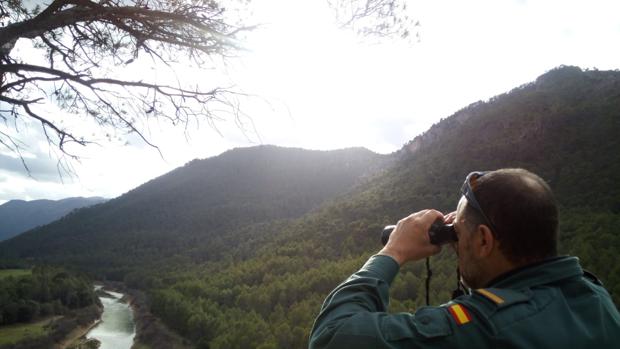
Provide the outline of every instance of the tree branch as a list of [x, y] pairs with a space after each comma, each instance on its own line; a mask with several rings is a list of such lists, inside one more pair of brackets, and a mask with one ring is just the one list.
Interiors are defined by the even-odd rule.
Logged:
[[[59, 135], [60, 139], [59, 143], [59, 147], [64, 153], [64, 144], [68, 142], [74, 142], [83, 146], [87, 145], [89, 142], [82, 140], [78, 139], [70, 133], [64, 131], [58, 128], [55, 124], [51, 122], [34, 112], [30, 109], [30, 105], [36, 103], [40, 101], [39, 99], [35, 100], [18, 100], [3, 96], [0, 96], [0, 100], [14, 105], [19, 105], [23, 108], [27, 115], [41, 122], [44, 128], [48, 127], [52, 129]], [[49, 135], [48, 138], [49, 141]]]
[[[232, 26], [222, 19], [223, 10], [210, 0], [148, 0], [55, 0], [38, 14], [24, 7], [0, 5], [0, 18], [10, 23], [0, 29], [0, 102], [12, 105], [10, 110], [0, 110], [0, 118], [5, 119], [23, 116], [40, 122], [47, 141], [56, 145], [63, 154], [76, 158], [67, 152], [66, 143], [85, 145], [93, 142], [80, 138], [61, 126], [58, 116], [33, 106], [49, 102], [76, 117], [90, 118], [100, 126], [137, 134], [147, 144], [159, 150], [145, 135], [140, 122], [163, 117], [174, 125], [185, 123], [186, 129], [190, 120], [206, 119], [215, 129], [214, 121], [223, 120], [211, 105], [224, 105], [237, 110], [238, 104], [221, 96], [231, 92], [223, 88], [202, 89], [198, 86], [188, 87], [177, 81], [160, 84], [156, 80], [119, 78], [113, 71], [116, 66], [129, 64], [138, 59], [140, 53], [147, 53], [155, 64], [164, 63], [172, 69], [181, 56], [199, 65], [212, 56], [225, 57], [229, 51], [237, 49], [236, 35], [249, 28]], [[35, 48], [45, 55], [45, 63], [35, 64], [36, 60], [13, 53], [13, 48], [19, 38], [32, 40]], [[3, 132], [0, 136], [0, 145], [15, 150], [8, 135]], [[234, 113], [235, 123], [240, 124], [239, 113]]]

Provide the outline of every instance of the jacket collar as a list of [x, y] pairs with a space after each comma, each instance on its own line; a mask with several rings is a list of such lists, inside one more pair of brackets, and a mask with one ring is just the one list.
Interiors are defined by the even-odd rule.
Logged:
[[566, 256], [555, 257], [518, 268], [503, 274], [491, 281], [487, 287], [502, 288], [521, 288], [553, 283], [560, 280], [581, 276], [583, 275], [583, 270], [580, 265], [578, 257]]

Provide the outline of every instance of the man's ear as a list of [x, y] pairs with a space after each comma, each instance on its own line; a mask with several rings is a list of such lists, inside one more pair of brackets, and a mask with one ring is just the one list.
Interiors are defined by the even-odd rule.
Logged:
[[481, 224], [477, 226], [476, 237], [476, 252], [479, 257], [486, 257], [490, 255], [493, 251], [494, 247], [496, 247], [498, 243], [489, 227], [485, 225]]

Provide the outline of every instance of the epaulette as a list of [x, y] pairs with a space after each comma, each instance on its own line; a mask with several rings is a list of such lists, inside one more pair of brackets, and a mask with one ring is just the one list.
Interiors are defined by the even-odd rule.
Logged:
[[528, 301], [531, 297], [531, 295], [518, 290], [498, 288], [484, 288], [482, 289], [477, 289], [473, 292], [479, 295], [488, 300], [492, 303], [498, 308], [502, 308], [516, 303], [524, 302]]

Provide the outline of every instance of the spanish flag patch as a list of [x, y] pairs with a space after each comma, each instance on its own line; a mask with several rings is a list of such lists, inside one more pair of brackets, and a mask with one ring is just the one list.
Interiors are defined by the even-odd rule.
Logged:
[[448, 309], [450, 313], [455, 320], [458, 325], [463, 325], [471, 321], [471, 317], [467, 310], [461, 305], [459, 304], [454, 304], [448, 307]]

